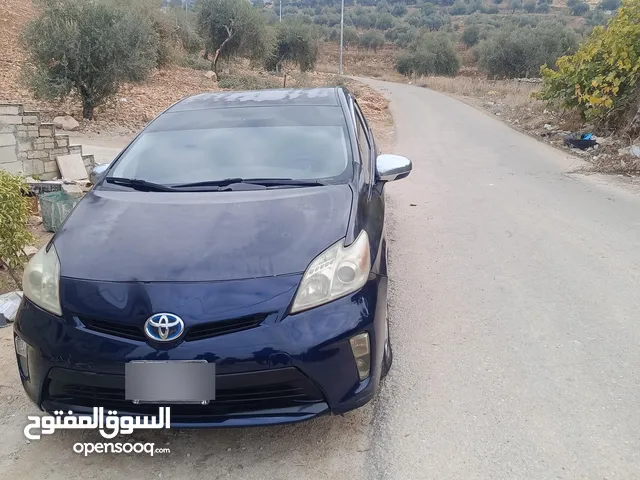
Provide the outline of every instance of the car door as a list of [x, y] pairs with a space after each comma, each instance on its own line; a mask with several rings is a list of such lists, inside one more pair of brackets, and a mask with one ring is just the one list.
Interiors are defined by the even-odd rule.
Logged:
[[372, 256], [372, 270], [376, 273], [386, 275], [386, 239], [384, 233], [384, 220], [385, 210], [383, 185], [376, 181], [375, 161], [378, 153], [373, 134], [355, 98], [353, 104], [358, 147], [365, 187], [360, 193], [359, 204], [359, 222], [366, 231], [369, 237]]

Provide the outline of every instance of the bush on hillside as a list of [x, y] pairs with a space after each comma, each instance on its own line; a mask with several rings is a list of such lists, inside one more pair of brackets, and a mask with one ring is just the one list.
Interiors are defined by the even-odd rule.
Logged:
[[609, 11], [617, 10], [620, 6], [620, 0], [602, 0], [600, 4], [598, 6], [599, 9], [604, 10], [611, 10]]
[[66, 0], [42, 0], [42, 9], [40, 15], [28, 23], [23, 33], [23, 40], [28, 51], [33, 68], [25, 70], [26, 79], [36, 96], [52, 99], [61, 99], [76, 92], [82, 101], [84, 118], [92, 120], [94, 109], [116, 94], [121, 83], [144, 80], [156, 65], [158, 56], [158, 36], [149, 20], [134, 10], [101, 3]]
[[583, 15], [590, 10], [589, 5], [587, 2], [583, 1], [578, 1], [572, 6], [571, 7], [571, 11], [572, 15], [576, 16], [580, 16]]
[[364, 32], [360, 38], [360, 46], [361, 48], [373, 50], [375, 53], [385, 42], [384, 36], [381, 32], [374, 30], [369, 30]]
[[538, 76], [542, 64], [553, 64], [561, 56], [571, 52], [577, 47], [577, 39], [575, 33], [562, 24], [556, 23], [542, 24], [535, 27], [527, 27], [517, 28], [509, 26], [501, 28], [490, 35], [478, 48], [479, 66], [491, 78], [514, 78]]
[[464, 28], [461, 38], [464, 44], [470, 47], [475, 46], [479, 42], [480, 38], [480, 27], [476, 24], [472, 24]]
[[258, 10], [252, 8], [248, 2], [232, 0], [201, 0], [197, 14], [197, 20], [200, 33], [205, 40], [205, 58], [212, 54], [212, 68], [218, 79], [217, 63], [222, 56], [229, 58], [239, 55], [247, 56], [256, 61], [261, 61], [271, 54], [274, 44], [273, 33], [267, 24], [265, 19]]
[[541, 93], [541, 98], [552, 101], [558, 100], [566, 107], [577, 110], [584, 118], [604, 121], [615, 128], [623, 126], [640, 132], [640, 3], [636, 0], [623, 0], [621, 7], [606, 27], [596, 27], [587, 40], [574, 55], [562, 57], [557, 62], [557, 71], [543, 67], [542, 72], [544, 81]]
[[456, 53], [455, 49], [448, 36], [441, 34], [429, 34], [424, 37], [412, 51], [406, 51], [399, 55], [396, 60], [396, 70], [403, 75], [434, 75], [455, 76], [460, 68], [460, 61]]
[[267, 69], [273, 71], [279, 71], [283, 62], [294, 62], [298, 65], [301, 72], [309, 71], [314, 67], [317, 60], [318, 52], [318, 39], [313, 27], [303, 23], [294, 21], [282, 21], [276, 27], [276, 37], [275, 48], [271, 55], [268, 56], [265, 63]]

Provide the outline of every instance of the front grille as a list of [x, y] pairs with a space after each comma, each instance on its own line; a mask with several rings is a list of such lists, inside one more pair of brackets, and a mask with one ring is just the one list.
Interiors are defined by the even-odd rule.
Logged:
[[[272, 370], [235, 374], [217, 375], [216, 380], [216, 399], [208, 405], [171, 405], [173, 416], [207, 416], [228, 415], [236, 413], [248, 413], [262, 410], [300, 406], [324, 402], [323, 396], [314, 384], [296, 368], [289, 367]], [[125, 399], [124, 376], [93, 374], [55, 368], [49, 374], [46, 400], [63, 404], [90, 408], [103, 406], [108, 409], [141, 414], [156, 414], [158, 405], [144, 404], [136, 405]]]
[[[238, 332], [254, 328], [258, 326], [267, 318], [268, 314], [260, 314], [247, 317], [238, 318], [205, 323], [191, 326], [186, 329], [185, 341], [195, 341]], [[80, 321], [90, 330], [123, 338], [145, 342], [147, 338], [143, 331], [142, 326], [130, 325], [108, 321], [91, 319], [82, 317]]]
[[266, 319], [267, 315], [256, 315], [253, 316], [196, 325], [189, 327], [186, 332], [185, 341], [190, 341], [199, 340], [246, 330], [257, 327]]
[[81, 321], [87, 329], [102, 333], [108, 334], [120, 337], [134, 340], [145, 341], [146, 338], [141, 327], [106, 321], [82, 318]]

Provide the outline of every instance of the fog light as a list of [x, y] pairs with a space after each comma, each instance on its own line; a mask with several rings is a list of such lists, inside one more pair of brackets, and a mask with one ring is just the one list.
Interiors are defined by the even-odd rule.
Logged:
[[363, 380], [369, 376], [370, 372], [370, 346], [368, 333], [362, 333], [351, 338], [350, 341], [351, 348], [353, 353], [360, 380]]
[[15, 336], [14, 339], [15, 350], [18, 357], [18, 361], [20, 372], [23, 377], [27, 378], [29, 377], [28, 358], [28, 344], [18, 336]]

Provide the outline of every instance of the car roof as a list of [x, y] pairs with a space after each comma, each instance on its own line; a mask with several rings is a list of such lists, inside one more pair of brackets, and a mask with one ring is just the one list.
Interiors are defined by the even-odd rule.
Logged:
[[192, 110], [220, 109], [246, 107], [273, 106], [340, 106], [339, 94], [345, 90], [340, 87], [325, 87], [323, 88], [295, 89], [277, 89], [231, 92], [216, 92], [204, 93], [185, 98], [168, 109], [165, 113], [174, 113]]

